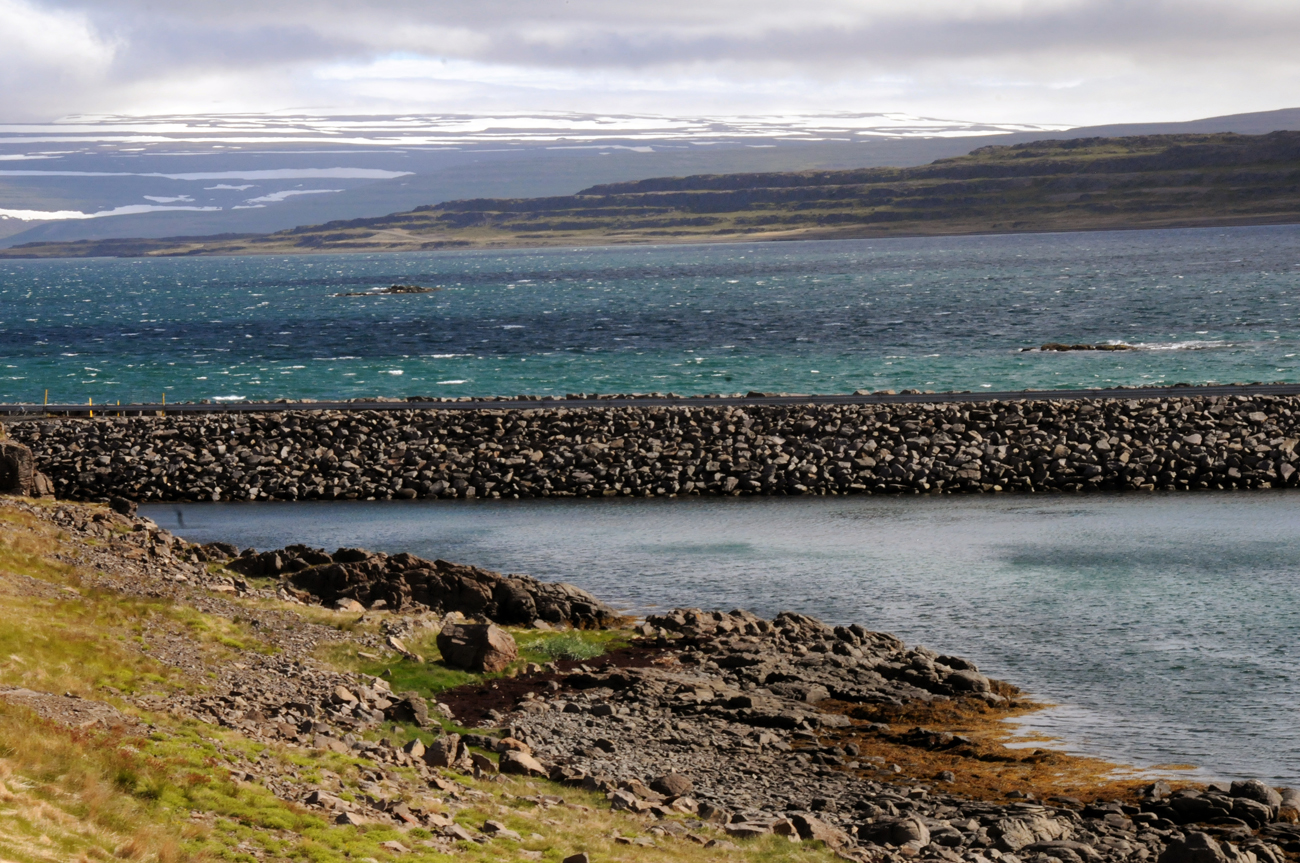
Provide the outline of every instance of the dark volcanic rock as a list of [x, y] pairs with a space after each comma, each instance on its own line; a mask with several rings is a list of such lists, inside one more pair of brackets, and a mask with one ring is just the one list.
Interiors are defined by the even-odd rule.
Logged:
[[[567, 583], [548, 583], [523, 575], [505, 575], [476, 567], [439, 560], [429, 561], [407, 553], [392, 555], [360, 549], [340, 549], [332, 555], [306, 546], [296, 545], [260, 553], [249, 551], [226, 562], [227, 568], [248, 577], [283, 577], [293, 587], [335, 608], [341, 600], [352, 600], [368, 608], [380, 602], [390, 610], [425, 608], [441, 614], [456, 612], [469, 616], [482, 616], [502, 625], [527, 625], [537, 621], [580, 628], [605, 628], [623, 619], [616, 611], [587, 592]], [[202, 547], [204, 560], [225, 560], [233, 547], [215, 543]]]
[[1234, 781], [1231, 785], [1231, 793], [1233, 797], [1248, 799], [1267, 806], [1275, 813], [1283, 801], [1282, 795], [1277, 791], [1258, 779], [1241, 781]]
[[413, 723], [422, 728], [429, 727], [430, 723], [427, 702], [418, 692], [411, 691], [399, 694], [391, 705], [384, 709], [385, 717], [392, 721]]
[[1224, 852], [1219, 843], [1205, 833], [1193, 832], [1184, 838], [1172, 840], [1159, 857], [1157, 863], [1228, 863], [1228, 857]]
[[446, 624], [437, 635], [437, 644], [445, 663], [450, 666], [480, 673], [490, 673], [502, 671], [518, 658], [518, 648], [512, 636], [507, 632], [492, 624]]
[[52, 477], [60, 497], [98, 500], [116, 495], [138, 500], [493, 499], [614, 496], [887, 494], [1279, 488], [1300, 485], [1300, 396], [1204, 396], [1189, 388], [1187, 396], [1155, 399], [1070, 399], [886, 405], [711, 405], [706, 401], [675, 406], [580, 407], [504, 402], [474, 410], [411, 409], [388, 412], [284, 411], [238, 416], [107, 417], [16, 421], [10, 430], [16, 440], [33, 448], [37, 468]]
[[690, 793], [693, 788], [693, 783], [689, 778], [675, 773], [669, 773], [657, 778], [651, 782], [649, 787], [654, 791], [667, 797], [679, 797]]
[[[14, 494], [24, 496], [31, 496], [35, 487], [35, 463], [32, 451], [29, 447], [11, 441], [0, 439], [0, 494]], [[0, 428], [0, 437], [4, 436], [1, 426]]]

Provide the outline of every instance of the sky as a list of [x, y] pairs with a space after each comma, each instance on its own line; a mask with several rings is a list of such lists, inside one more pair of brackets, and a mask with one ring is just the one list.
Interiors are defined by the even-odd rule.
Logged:
[[694, 115], [759, 115], [825, 112], [898, 112], [982, 121], [1085, 125], [1116, 122], [1167, 121], [1300, 106], [1300, 2], [1293, 0], [767, 0], [370, 0], [0, 0], [0, 122], [48, 121], [71, 115], [260, 112], [340, 113], [569, 111]]

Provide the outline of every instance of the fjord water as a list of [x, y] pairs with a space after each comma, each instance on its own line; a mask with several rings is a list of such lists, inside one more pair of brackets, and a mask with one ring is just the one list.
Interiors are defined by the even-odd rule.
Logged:
[[[1300, 226], [818, 242], [320, 256], [0, 261], [0, 401], [53, 402], [250, 399], [648, 392], [850, 392], [856, 389], [1002, 390], [1212, 382], [1297, 381]], [[1116, 353], [1020, 353], [1018, 349], [1048, 342], [1140, 344], [1145, 350]], [[360, 297], [331, 296], [396, 283], [441, 287], [436, 294]]]
[[141, 511], [193, 541], [225, 540], [264, 549], [295, 542], [404, 551], [574, 583], [634, 612], [666, 607], [748, 608], [765, 616], [792, 609], [835, 623], [858, 623], [975, 660], [986, 673], [1015, 682], [1054, 707], [1023, 724], [1059, 738], [1071, 749], [1141, 766], [1193, 764], [1196, 778], [1261, 777], [1275, 784], [1300, 783], [1300, 698], [1295, 671], [1300, 655], [1300, 499], [1291, 491], [1154, 495], [736, 499], [152, 505]]

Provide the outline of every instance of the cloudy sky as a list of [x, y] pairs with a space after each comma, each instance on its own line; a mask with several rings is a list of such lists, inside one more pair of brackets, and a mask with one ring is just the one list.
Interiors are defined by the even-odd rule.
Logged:
[[686, 114], [757, 114], [896, 111], [981, 121], [1083, 124], [1167, 120], [1300, 106], [1300, 3], [1292, 0], [649, 0], [383, 0], [0, 0], [0, 122], [49, 120], [72, 114], [273, 111], [338, 113], [563, 111]]

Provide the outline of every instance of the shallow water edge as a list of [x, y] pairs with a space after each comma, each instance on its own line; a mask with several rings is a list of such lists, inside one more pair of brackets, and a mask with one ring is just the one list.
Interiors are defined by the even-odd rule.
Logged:
[[684, 605], [723, 610], [743, 608], [768, 617], [787, 609], [837, 624], [855, 623], [974, 660], [983, 672], [1024, 687], [1039, 701], [1061, 705], [1028, 723], [1064, 740], [1069, 749], [1134, 765], [1196, 764], [1204, 777], [1300, 782], [1300, 735], [1292, 719], [1300, 704], [1291, 679], [1300, 650], [1300, 583], [1293, 570], [1300, 553], [1300, 509], [1291, 490], [1189, 494], [1024, 495], [483, 501], [344, 502], [150, 505], [142, 509], [162, 525], [193, 541], [224, 540], [261, 549], [299, 542], [326, 547], [359, 546], [449, 560], [575, 584], [617, 607], [643, 613]]

